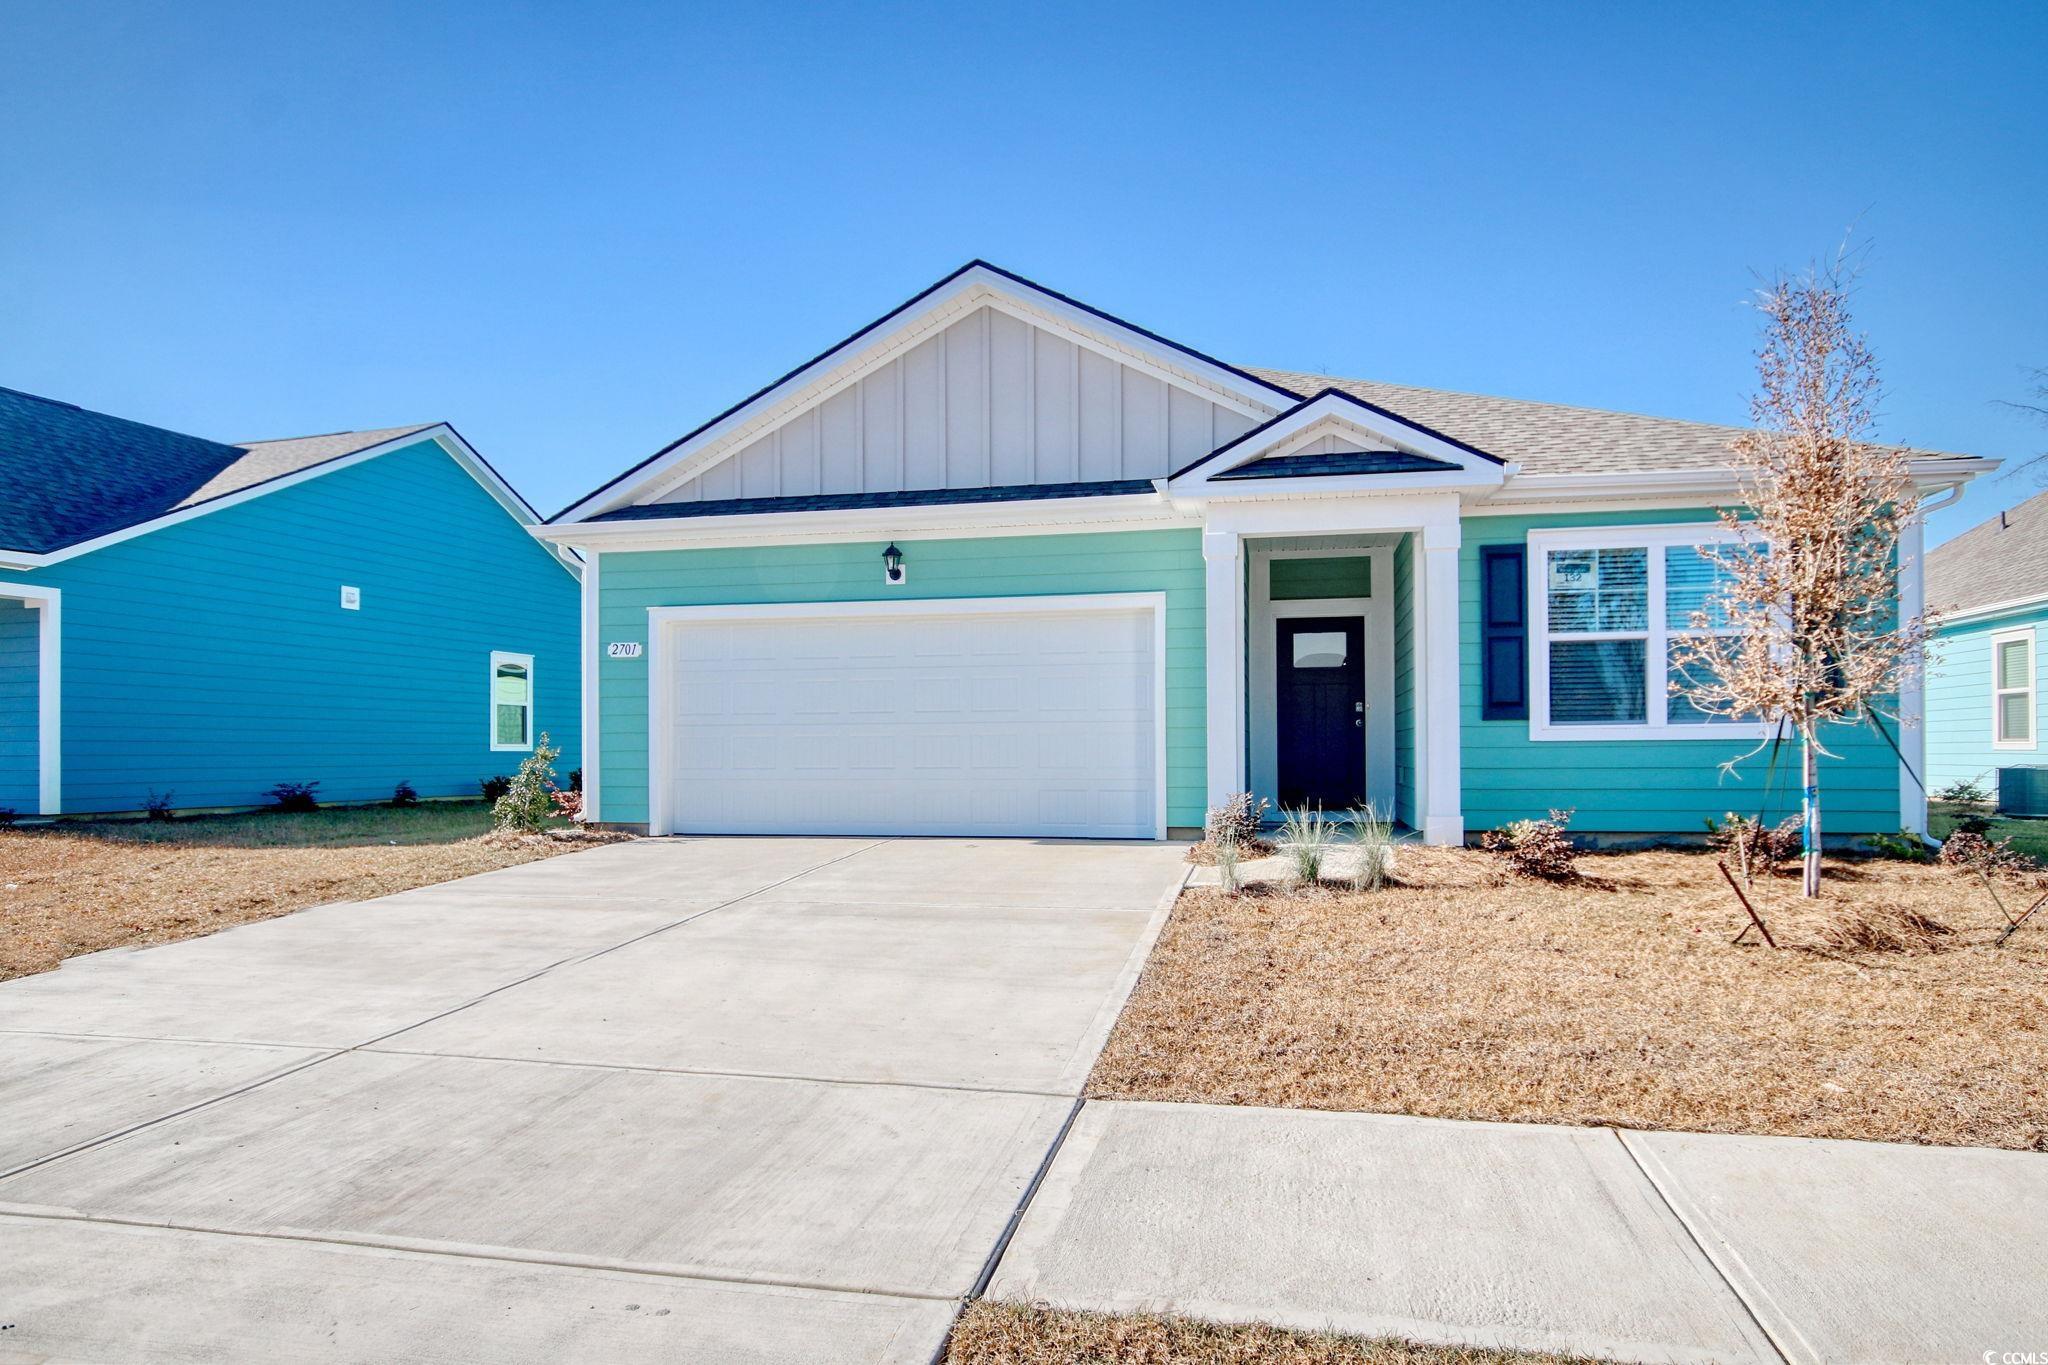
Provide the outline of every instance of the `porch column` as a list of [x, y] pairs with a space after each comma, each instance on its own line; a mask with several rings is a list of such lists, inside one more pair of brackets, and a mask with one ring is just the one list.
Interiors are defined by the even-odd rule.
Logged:
[[1460, 609], [1459, 580], [1460, 529], [1455, 519], [1425, 527], [1418, 535], [1421, 547], [1417, 576], [1422, 587], [1420, 609], [1416, 616], [1418, 678], [1416, 731], [1421, 749], [1415, 766], [1422, 786], [1416, 805], [1427, 844], [1460, 845], [1465, 835], [1461, 790]]
[[1206, 628], [1205, 632], [1207, 805], [1214, 808], [1245, 788], [1245, 703], [1243, 682], [1245, 671], [1242, 537], [1234, 531], [1205, 529], [1202, 542], [1206, 573]]

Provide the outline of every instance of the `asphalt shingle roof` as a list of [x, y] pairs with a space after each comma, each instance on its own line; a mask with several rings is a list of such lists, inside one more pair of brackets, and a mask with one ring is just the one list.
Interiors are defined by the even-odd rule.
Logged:
[[1729, 468], [1731, 443], [1743, 428], [1540, 402], [1251, 367], [1247, 372], [1306, 398], [1328, 387], [1345, 392], [1522, 467], [1521, 473], [1534, 475], [1696, 471]]
[[1366, 451], [1362, 452], [1333, 452], [1267, 457], [1214, 476], [1218, 481], [1306, 477], [1324, 475], [1379, 474], [1455, 470], [1459, 467], [1449, 462], [1403, 452]]
[[0, 549], [46, 554], [426, 428], [430, 424], [278, 441], [226, 444], [143, 424], [15, 390], [0, 387]]
[[2048, 492], [2044, 492], [1974, 527], [1928, 552], [1925, 558], [1924, 600], [1929, 608], [1953, 612], [2048, 595]]

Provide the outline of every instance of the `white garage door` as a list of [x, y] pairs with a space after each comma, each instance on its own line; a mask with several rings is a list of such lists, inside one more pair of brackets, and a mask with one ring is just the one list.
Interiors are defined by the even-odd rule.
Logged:
[[991, 603], [932, 615], [930, 603], [879, 611], [855, 605], [832, 617], [671, 619], [661, 642], [669, 707], [666, 827], [673, 832], [745, 833], [966, 834], [1151, 838], [1162, 834], [1155, 603], [1118, 602], [1037, 609]]

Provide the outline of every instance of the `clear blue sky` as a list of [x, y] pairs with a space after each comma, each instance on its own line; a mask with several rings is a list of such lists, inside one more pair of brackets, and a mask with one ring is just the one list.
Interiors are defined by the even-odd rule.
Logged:
[[[2048, 17], [2035, 5], [1810, 6], [1414, 7], [837, 7], [827, 10], [668, 4], [0, 4], [0, 383], [225, 440], [450, 419], [547, 513], [976, 255], [1230, 360], [1718, 421], [1742, 420], [1756, 320], [1743, 303], [1756, 274], [1831, 252], [1850, 226], [1869, 249], [1859, 315], [1886, 366], [1888, 438], [2016, 460], [2048, 448], [2048, 431], [1998, 406], [2048, 362], [2048, 99], [2042, 79]], [[1948, 534], [2035, 490], [2026, 477], [1982, 486], [1936, 526]]]

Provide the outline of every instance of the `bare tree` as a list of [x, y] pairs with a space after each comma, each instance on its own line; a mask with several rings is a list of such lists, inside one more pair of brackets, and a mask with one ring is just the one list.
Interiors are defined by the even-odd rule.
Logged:
[[[2048, 366], [2031, 371], [2033, 384], [2028, 400], [1997, 400], [1999, 405], [2031, 416], [2043, 424], [2048, 426]], [[2000, 477], [2004, 478], [2025, 471], [2038, 469], [2048, 458], [2047, 451], [2021, 461], [2005, 471]]]
[[1804, 895], [1818, 895], [1822, 822], [1817, 757], [1828, 756], [1826, 727], [1896, 717], [1895, 697], [1921, 663], [1933, 623], [1929, 616], [1900, 619], [1898, 545], [1917, 498], [1905, 451], [1870, 439], [1881, 391], [1874, 355], [1851, 323], [1847, 289], [1839, 267], [1774, 278], [1756, 297], [1765, 319], [1751, 429], [1733, 444], [1745, 505], [1722, 511], [1733, 542], [1701, 550], [1716, 567], [1720, 585], [1686, 635], [1673, 639], [1673, 687], [1702, 712], [1720, 719], [1765, 720], [1778, 735], [1797, 735], [1802, 755]]

